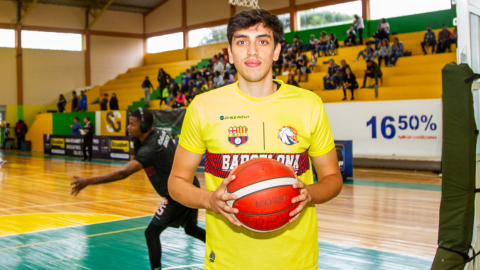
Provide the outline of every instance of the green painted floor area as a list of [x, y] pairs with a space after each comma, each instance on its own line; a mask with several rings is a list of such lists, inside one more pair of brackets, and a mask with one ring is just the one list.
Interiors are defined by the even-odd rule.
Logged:
[[[149, 262], [147, 249], [144, 238], [144, 231], [152, 216], [117, 221], [37, 232], [0, 237], [0, 269], [40, 269], [149, 269]], [[319, 269], [332, 270], [429, 270], [433, 259], [429, 259], [343, 245], [323, 241], [319, 241]], [[168, 229], [161, 235], [163, 254], [162, 261], [164, 270], [171, 269], [203, 269], [204, 253], [204, 243], [185, 235], [183, 229]], [[205, 227], [205, 223], [199, 220], [200, 226]]]

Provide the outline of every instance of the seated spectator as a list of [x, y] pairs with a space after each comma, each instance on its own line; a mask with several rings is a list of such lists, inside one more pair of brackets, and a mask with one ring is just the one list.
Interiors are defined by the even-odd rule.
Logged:
[[288, 79], [287, 84], [293, 85], [297, 87], [299, 87], [299, 83], [298, 85], [297, 81], [295, 81], [295, 74], [293, 73], [289, 73], [288, 75]]
[[311, 33], [309, 43], [303, 45], [303, 51], [310, 51], [315, 50], [316, 46], [317, 42], [318, 44], [318, 39], [315, 39], [315, 35]]
[[352, 61], [358, 61], [359, 57], [362, 56], [364, 60], [373, 58], [373, 53], [374, 55], [375, 50], [372, 48], [371, 43], [367, 43], [365, 49], [360, 51], [358, 54], [356, 59]]
[[281, 50], [280, 54], [284, 54], [283, 55], [287, 53], [287, 50], [289, 46], [289, 44], [287, 44], [285, 39], [283, 37], [282, 40], [280, 42], [281, 46]]
[[350, 89], [352, 94], [351, 100], [354, 100], [354, 91], [356, 88], [357, 90], [359, 86], [356, 80], [356, 78], [348, 65], [345, 69], [345, 71], [343, 77], [343, 90], [344, 96], [343, 100], [347, 100], [346, 89]]
[[169, 88], [169, 94], [167, 98], [166, 99], [166, 107], [169, 107], [173, 105], [171, 104], [175, 99], [176, 98], [175, 93], [180, 89], [176, 89], [174, 84], [172, 83], [170, 83]]
[[191, 92], [188, 96], [186, 96], [187, 101], [190, 103], [192, 102], [194, 98], [198, 95], [198, 89], [197, 87], [193, 87], [192, 91]]
[[295, 35], [290, 46], [295, 54], [303, 52], [302, 51], [303, 45], [303, 41], [300, 40], [298, 36], [299, 35]]
[[356, 44], [356, 36], [352, 33], [350, 32], [348, 37], [347, 38], [344, 42], [343, 48], [344, 47], [355, 46]]
[[176, 94], [177, 95], [175, 100], [175, 104], [172, 107], [174, 108], [185, 107], [186, 96], [179, 90], [178, 90]]
[[79, 111], [85, 112], [87, 109], [87, 98], [85, 94], [85, 92], [86, 91], [82, 90], [80, 95], [81, 97], [80, 96], [80, 101], [78, 107]]
[[400, 42], [398, 38], [399, 37], [395, 37], [393, 41], [394, 41], [394, 44], [390, 47], [392, 48], [392, 52], [389, 58], [390, 66], [395, 66], [396, 62], [399, 57], [403, 56], [404, 50], [404, 46], [403, 42]]
[[117, 98], [115, 93], [112, 93], [112, 94], [109, 105], [110, 105], [110, 110], [119, 110], [119, 107]]
[[379, 65], [375, 62], [370, 59], [367, 59], [366, 64], [367, 62], [367, 68], [365, 71], [364, 79], [362, 88], [365, 88], [366, 86], [367, 77], [374, 78], [375, 78], [375, 83], [374, 87], [376, 92], [377, 92], [378, 84], [378, 78], [381, 78], [383, 75]]
[[311, 61], [309, 67], [309, 69], [312, 71], [310, 72], [314, 72], [317, 62], [317, 58], [315, 53], [313, 50], [311, 53]]
[[331, 33], [329, 37], [327, 48], [327, 52], [331, 51], [330, 55], [334, 56], [335, 54], [335, 49], [339, 47], [339, 44], [337, 39], [334, 33]]
[[215, 76], [213, 80], [214, 82], [214, 88], [218, 88], [223, 86], [224, 82], [224, 79], [220, 72], [221, 71], [215, 71]]
[[284, 71], [290, 71], [293, 66], [296, 66], [295, 56], [293, 53], [293, 49], [291, 48], [290, 47], [287, 51], [287, 55], [285, 56], [284, 65]]
[[205, 81], [201, 81], [200, 84], [200, 91], [203, 93], [208, 92], [210, 89]]
[[214, 69], [213, 68], [213, 61], [212, 60], [208, 60], [208, 62], [207, 66], [206, 66], [208, 70]]
[[223, 73], [223, 72], [225, 69], [225, 64], [223, 58], [222, 61], [216, 61], [218, 62], [214, 65], [213, 70], [214, 72], [219, 71], [217, 72]]
[[373, 35], [373, 37], [376, 39], [374, 40], [375, 46], [375, 50], [378, 50], [378, 44], [381, 43], [382, 40], [388, 38], [388, 35], [386, 31], [382, 28], [382, 24], [378, 24], [377, 26], [377, 30], [376, 31]]
[[59, 96], [59, 100], [57, 104], [58, 109], [60, 113], [65, 112], [66, 100], [63, 95], [64, 94], [60, 94]]
[[192, 74], [190, 70], [191, 69], [187, 69], [185, 73], [188, 78], [190, 79]]
[[427, 30], [424, 36], [424, 40], [421, 44], [424, 55], [426, 55], [427, 54], [425, 48], [431, 46], [432, 48], [432, 54], [435, 54], [435, 50], [436, 40], [435, 34], [432, 30], [431, 25], [427, 26]]
[[332, 81], [333, 81], [336, 88], [341, 88], [343, 84], [343, 79], [345, 72], [346, 69], [351, 67], [346, 63], [346, 61], [345, 60], [341, 60], [341, 65], [337, 70], [336, 76], [333, 76]]
[[439, 33], [438, 36], [437, 53], [444, 53], [446, 49], [447, 49], [446, 44], [448, 41], [448, 40], [452, 34], [448, 29], [446, 24], [444, 24], [442, 25], [442, 29]]
[[451, 44], [455, 43], [456, 45], [457, 41], [457, 28], [456, 26], [449, 38], [445, 43], [443, 51], [446, 49], [449, 51], [447, 52], [452, 52], [451, 48]]
[[381, 67], [381, 63], [383, 59], [385, 63], [385, 67], [388, 67], [389, 63], [388, 64], [388, 60], [392, 53], [392, 49], [387, 39], [384, 39], [382, 42], [381, 47], [379, 51], [378, 65]]
[[107, 107], [108, 101], [108, 95], [109, 94], [105, 93], [100, 104], [100, 110], [104, 111], [108, 110], [108, 105]]
[[284, 62], [284, 55], [282, 54], [280, 54], [278, 60], [273, 62], [273, 73], [276, 75], [280, 75], [281, 73]]
[[354, 15], [354, 26], [356, 31], [357, 31], [359, 39], [359, 44], [363, 44], [363, 35], [364, 25], [363, 20], [360, 16], [356, 15]]
[[82, 128], [78, 117], [74, 117], [74, 125], [69, 125], [69, 126], [71, 129], [71, 135], [81, 135], [81, 133], [80, 131]]
[[[323, 77], [324, 85], [324, 90], [333, 89], [328, 86], [328, 81], [331, 80], [335, 83], [334, 76], [337, 76], [337, 70], [339, 67], [336, 63], [335, 65], [334, 59], [330, 59], [329, 62], [329, 67], [327, 73], [327, 75]], [[334, 83], [333, 88], [336, 88], [336, 86]]]
[[319, 46], [317, 46], [317, 49], [318, 57], [320, 57], [320, 50], [323, 51], [325, 57], [326, 56], [328, 55], [326, 50], [328, 45], [329, 39], [329, 38], [326, 32], [324, 31], [322, 31], [320, 36], [319, 39]]
[[185, 72], [182, 76], [181, 83], [181, 90], [183, 91], [187, 91], [188, 89], [188, 84], [190, 80], [190, 79]]
[[356, 36], [356, 31], [355, 31], [353, 26], [350, 26], [348, 32], [347, 30], [347, 35], [348, 37], [351, 33]]
[[230, 84], [235, 83], [235, 79], [233, 75], [227, 72], [225, 72], [224, 75], [224, 85], [226, 85]]
[[384, 18], [382, 18], [381, 21], [381, 28], [386, 32], [387, 36], [387, 38], [386, 36], [387, 40], [390, 33], [390, 26], [386, 19]]
[[234, 64], [230, 64], [228, 61], [224, 61], [226, 62], [225, 66], [225, 70], [229, 73], [233, 75], [237, 73], [237, 71]]
[[209, 89], [213, 89], [215, 88], [214, 85], [214, 78], [213, 74], [211, 74], [208, 76], [207, 83]]
[[303, 75], [304, 77], [304, 82], [307, 82], [308, 80], [308, 73], [312, 72], [308, 69], [308, 58], [305, 54], [301, 54], [297, 60], [297, 68], [296, 72], [298, 77], [298, 82], [301, 82], [301, 77], [299, 76]]

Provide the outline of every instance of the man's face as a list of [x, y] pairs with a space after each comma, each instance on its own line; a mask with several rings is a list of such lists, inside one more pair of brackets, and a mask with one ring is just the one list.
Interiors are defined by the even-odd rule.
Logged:
[[87, 123], [88, 121], [88, 119], [86, 118], [84, 118], [84, 122]]
[[367, 62], [367, 66], [370, 67], [372, 64], [372, 62]]
[[427, 31], [431, 31], [431, 27], [427, 27]]
[[78, 121], [75, 117], [74, 119], [74, 123], [77, 123]]
[[271, 72], [272, 62], [278, 60], [281, 49], [281, 44], [274, 45], [274, 38], [272, 30], [264, 27], [263, 24], [258, 24], [247, 29], [242, 29], [235, 32], [232, 41], [232, 45], [228, 47], [229, 57], [230, 63], [235, 65], [239, 74], [248, 81], [254, 82], [259, 81], [266, 77]]
[[334, 62], [333, 61], [329, 61], [329, 64], [330, 66], [334, 66]]
[[444, 31], [448, 30], [447, 26], [445, 25], [446, 26], [442, 26], [442, 28]]
[[294, 42], [292, 43], [294, 43], [298, 42], [298, 38], [294, 37], [292, 41]]
[[129, 118], [129, 124], [127, 127], [128, 135], [132, 138], [137, 138], [141, 136], [140, 128], [141, 120], [135, 117], [131, 116]]

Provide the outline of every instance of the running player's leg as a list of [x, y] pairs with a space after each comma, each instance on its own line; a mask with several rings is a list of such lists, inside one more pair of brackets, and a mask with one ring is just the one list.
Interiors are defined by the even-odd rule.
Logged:
[[148, 248], [150, 263], [152, 270], [157, 270], [161, 269], [161, 260], [162, 252], [160, 239], [160, 235], [167, 227], [162, 227], [157, 225], [152, 222], [151, 221], [149, 225], [145, 231], [145, 235]]

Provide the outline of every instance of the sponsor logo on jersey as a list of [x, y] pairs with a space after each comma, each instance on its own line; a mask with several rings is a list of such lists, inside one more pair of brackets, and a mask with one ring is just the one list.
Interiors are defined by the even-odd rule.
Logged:
[[244, 119], [248, 119], [249, 117], [248, 115], [244, 115], [232, 116], [222, 116], [224, 115], [220, 116], [220, 120], [231, 120]]
[[215, 259], [215, 254], [212, 250], [209, 256], [209, 258], [210, 262], [214, 263]]
[[240, 126], [236, 127], [234, 126], [229, 128], [229, 133], [228, 140], [229, 142], [237, 147], [241, 145], [242, 145], [248, 141], [247, 128], [246, 126]]
[[284, 126], [279, 130], [278, 137], [284, 144], [288, 145], [292, 145], [298, 143], [297, 135], [298, 133], [296, 129], [292, 127], [288, 126]]
[[308, 155], [308, 150], [302, 153], [243, 153], [233, 154], [229, 153], [219, 154], [214, 154], [207, 151], [205, 162], [205, 172], [220, 178], [226, 178], [232, 169], [252, 159], [261, 158], [267, 158], [276, 160], [286, 165], [292, 165], [298, 177], [309, 170], [310, 166]]

